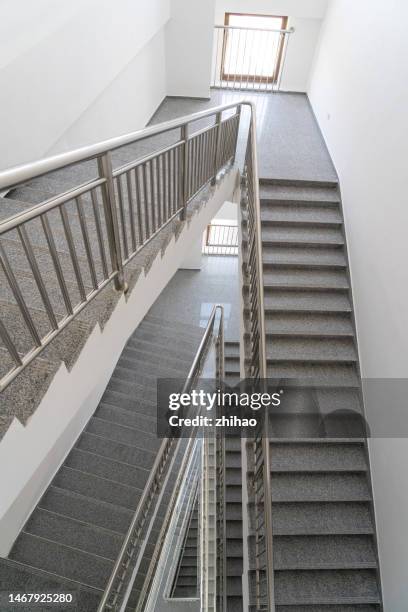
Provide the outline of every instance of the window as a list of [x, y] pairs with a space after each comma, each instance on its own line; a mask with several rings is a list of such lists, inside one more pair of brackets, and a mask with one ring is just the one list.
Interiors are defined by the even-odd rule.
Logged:
[[225, 30], [222, 53], [221, 78], [226, 81], [241, 81], [241, 84], [258, 83], [276, 83], [280, 72], [284, 41], [284, 36], [278, 31], [287, 29], [288, 18], [284, 16], [271, 16], [235, 13], [225, 13], [225, 25], [231, 26], [235, 29]]

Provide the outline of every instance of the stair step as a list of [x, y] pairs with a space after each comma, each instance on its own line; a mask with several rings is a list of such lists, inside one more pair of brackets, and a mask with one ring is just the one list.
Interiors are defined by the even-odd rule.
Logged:
[[152, 453], [156, 453], [160, 445], [160, 440], [158, 440], [155, 434], [139, 431], [137, 429], [108, 422], [96, 417], [92, 417], [88, 423], [85, 431], [121, 443], [142, 448], [147, 452]]
[[275, 473], [271, 479], [272, 493], [272, 499], [277, 502], [316, 501], [322, 502], [359, 501], [370, 501], [371, 498], [365, 474], [351, 473], [342, 474], [336, 473], [315, 473], [301, 474]]
[[128, 395], [122, 391], [117, 391], [109, 388], [109, 385], [102, 398], [102, 403], [111, 405], [126, 410], [131, 410], [148, 417], [156, 418], [157, 410], [156, 403], [144, 397], [143, 398], [139, 398], [132, 395]]
[[332, 187], [320, 186], [311, 186], [287, 185], [288, 186], [267, 184], [261, 180], [260, 185], [260, 198], [263, 205], [270, 203], [274, 204], [279, 203], [288, 204], [299, 203], [304, 205], [309, 204], [314, 205], [319, 204], [329, 206], [337, 206], [340, 201], [338, 190]]
[[63, 465], [53, 480], [53, 485], [60, 488], [87, 496], [93, 499], [122, 507], [131, 510], [135, 510], [142, 491], [132, 487], [125, 486], [107, 479], [73, 469]]
[[373, 534], [373, 525], [369, 505], [365, 503], [347, 502], [322, 502], [318, 503], [302, 502], [281, 503], [274, 501], [272, 505], [272, 514], [273, 530], [276, 535], [299, 535], [352, 534]]
[[270, 364], [268, 367], [268, 378], [279, 379], [283, 385], [286, 381], [290, 386], [323, 387], [359, 387], [359, 380], [356, 369], [354, 365], [326, 364], [308, 364], [294, 363], [289, 361], [285, 363]]
[[158, 366], [152, 367], [153, 365], [134, 358], [124, 357], [120, 357], [117, 364], [117, 368], [123, 368], [124, 370], [128, 370], [131, 374], [126, 373], [125, 376], [131, 377], [132, 374], [140, 380], [142, 376], [156, 380], [159, 378], [185, 378], [188, 373], [187, 366], [181, 361], [181, 365], [172, 363], [172, 367], [165, 367], [163, 363]]
[[262, 226], [262, 241], [263, 247], [267, 245], [287, 245], [289, 246], [293, 244], [305, 246], [323, 246], [327, 248], [336, 247], [342, 247], [344, 244], [344, 239], [340, 228], [319, 228], [307, 226], [295, 226], [288, 224], [276, 224], [271, 225], [267, 224]]
[[196, 350], [200, 340], [201, 333], [199, 332], [193, 335], [187, 331], [181, 332], [172, 328], [167, 328], [163, 325], [159, 326], [154, 324], [149, 323], [149, 321], [145, 319], [137, 329], [132, 336], [134, 338], [139, 338], [151, 342], [158, 341], [160, 342], [164, 339], [179, 342], [181, 344], [186, 346], [187, 350]]
[[124, 508], [88, 497], [68, 490], [58, 488], [53, 484], [47, 491], [41, 500], [38, 507], [92, 525], [106, 529], [112, 530], [121, 534], [125, 534], [132, 518], [132, 512]]
[[[144, 352], [143, 347], [135, 348], [132, 346], [126, 346], [123, 351], [121, 357], [123, 363], [125, 359], [128, 365], [141, 367], [141, 371], [150, 371], [157, 368], [170, 367], [182, 373], [186, 372], [187, 375], [192, 362], [192, 358], [183, 357], [183, 358], [165, 355], [163, 350], [159, 353]], [[142, 364], [144, 364], [145, 369], [143, 370]]]
[[179, 599], [185, 599], [194, 598], [194, 599], [198, 598], [198, 588], [195, 584], [194, 586], [177, 586], [175, 590], [174, 589], [174, 593], [173, 597]]
[[322, 604], [329, 605], [361, 604], [380, 603], [380, 599], [375, 571], [369, 570], [326, 570], [324, 571], [284, 571], [275, 573], [275, 596], [277, 605], [306, 605]]
[[325, 290], [319, 291], [275, 290], [265, 292], [264, 301], [266, 312], [290, 312], [345, 313], [352, 311], [349, 298], [347, 294], [340, 294], [334, 291]]
[[156, 423], [154, 418], [141, 415], [132, 411], [126, 410], [107, 404], [101, 403], [94, 414], [97, 418], [120, 425], [131, 427], [154, 434], [156, 433]]
[[224, 343], [224, 353], [225, 357], [234, 357], [238, 359], [239, 359], [240, 355], [240, 347], [239, 343], [226, 343], [228, 342]]
[[262, 224], [267, 223], [281, 223], [283, 222], [297, 224], [308, 224], [330, 226], [340, 226], [342, 223], [342, 217], [339, 209], [335, 207], [322, 206], [314, 205], [310, 203], [298, 202], [300, 203], [292, 205], [275, 203], [263, 204], [261, 207], [261, 220]]
[[148, 342], [135, 337], [136, 338], [131, 337], [126, 345], [126, 349], [130, 348], [143, 354], [149, 354], [153, 356], [160, 357], [165, 353], [167, 357], [167, 365], [171, 367], [172, 359], [173, 354], [177, 360], [182, 360], [191, 363], [194, 357], [195, 351], [191, 349], [186, 349], [182, 343], [174, 341], [170, 346], [164, 339], [159, 342]]
[[146, 316], [143, 321], [143, 325], [148, 324], [151, 326], [155, 326], [159, 329], [165, 329], [172, 330], [180, 335], [180, 337], [191, 336], [199, 340], [203, 337], [204, 329], [198, 326], [186, 323], [183, 321], [170, 320], [159, 317], [149, 312]]
[[364, 445], [358, 441], [354, 444], [329, 443], [325, 444], [321, 443], [316, 444], [312, 441], [309, 443], [298, 443], [294, 445], [285, 444], [281, 444], [277, 441], [270, 441], [270, 453], [271, 471], [274, 473], [284, 472], [321, 471], [358, 471], [365, 472], [367, 469], [367, 464]]
[[32, 515], [24, 528], [24, 532], [41, 537], [48, 540], [68, 546], [115, 561], [118, 555], [122, 541], [121, 535], [105, 529], [101, 529], [93, 525], [70, 518], [41, 508], [37, 508]]
[[108, 384], [107, 389], [119, 392], [136, 399], [140, 401], [151, 400], [152, 397], [154, 397], [154, 386], [152, 385], [149, 386], [141, 384], [138, 384], [127, 381], [122, 380], [116, 377], [114, 372]]
[[292, 269], [288, 268], [284, 269], [277, 267], [276, 269], [268, 268], [263, 272], [264, 287], [279, 288], [306, 289], [311, 290], [315, 289], [344, 290], [349, 290], [349, 283], [347, 275], [344, 270], [306, 269]]
[[312, 535], [300, 536], [274, 536], [274, 570], [304, 569], [350, 569], [377, 568], [373, 537], [365, 535], [332, 535], [316, 536]]
[[345, 254], [341, 249], [334, 249], [321, 246], [317, 247], [293, 246], [268, 246], [264, 245], [262, 249], [262, 260], [264, 265], [271, 265], [275, 266], [280, 265], [311, 268], [311, 267], [324, 268], [345, 269], [347, 265]]
[[305, 336], [309, 337], [313, 336], [330, 338], [333, 337], [354, 337], [354, 331], [349, 314], [333, 313], [292, 313], [275, 313], [267, 315], [265, 319], [266, 332], [270, 335]]
[[[17, 593], [70, 593], [73, 597], [73, 603], [65, 607], [57, 606], [61, 612], [70, 612], [74, 609], [83, 612], [96, 612], [101, 595], [101, 590], [91, 588], [55, 575], [53, 572], [45, 571], [14, 560], [2, 558], [0, 572], [0, 590], [6, 593], [14, 592]], [[29, 609], [21, 604], [17, 604], [19, 609], [23, 612], [30, 612], [34, 608]], [[46, 608], [36, 606], [37, 610], [45, 610]]]
[[267, 339], [266, 347], [267, 359], [276, 363], [281, 361], [302, 362], [308, 362], [308, 361], [325, 363], [329, 362], [342, 363], [349, 363], [357, 361], [357, 355], [353, 338], [326, 339], [318, 338], [276, 337], [272, 339]]
[[136, 467], [131, 465], [104, 457], [75, 447], [68, 456], [65, 462], [66, 466], [86, 473], [95, 475], [121, 484], [143, 490], [149, 475], [149, 471], [145, 469]]
[[11, 553], [11, 558], [68, 579], [99, 589], [104, 589], [111, 573], [114, 564], [111, 560], [56, 543], [40, 537], [22, 532], [19, 537]]

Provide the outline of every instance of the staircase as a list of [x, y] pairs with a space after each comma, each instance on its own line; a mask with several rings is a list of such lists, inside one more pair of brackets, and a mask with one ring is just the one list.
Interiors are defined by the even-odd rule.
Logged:
[[[229, 435], [225, 437], [225, 458], [226, 506], [225, 510], [226, 520], [226, 540], [225, 544], [226, 556], [226, 611], [231, 612], [239, 612], [244, 610], [242, 596], [243, 554], [243, 533], [242, 522], [243, 518], [242, 497], [242, 472], [241, 439], [240, 432], [237, 432], [237, 437]], [[239, 383], [240, 377], [240, 359], [239, 342], [225, 341], [225, 380], [227, 385], [233, 387]]]
[[[365, 612], [382, 609], [373, 504], [360, 389], [360, 376], [346, 244], [338, 184], [300, 183], [282, 184], [261, 179], [260, 186], [264, 298], [267, 366], [268, 377], [278, 381], [288, 391], [281, 410], [271, 415], [269, 421], [269, 438], [275, 607], [278, 612]], [[256, 602], [254, 557], [252, 557], [251, 580], [251, 603], [254, 610], [260, 609]], [[247, 216], [243, 206], [243, 249], [247, 239]], [[248, 463], [253, 466], [252, 447], [248, 446]], [[245, 306], [246, 325], [249, 326], [249, 307]], [[255, 555], [254, 542], [250, 537], [250, 548]], [[244, 298], [248, 297], [248, 286], [244, 286]]]
[[[36, 592], [42, 592], [42, 584], [52, 582], [57, 585], [57, 590], [75, 592], [79, 601], [86, 601], [85, 611], [95, 610], [110, 575], [153, 464], [160, 442], [156, 435], [156, 405], [154, 399], [158, 377], [186, 378], [188, 372], [202, 336], [202, 330], [195, 327], [168, 321], [147, 315], [125, 346], [107, 388], [97, 409], [22, 530], [7, 560], [0, 560], [0, 589], [9, 590], [11, 585], [24, 591], [29, 583]], [[150, 540], [132, 596], [134, 604], [143, 580], [154, 544], [154, 537]]]
[[186, 532], [185, 540], [181, 551], [181, 555], [172, 594], [173, 598], [199, 598], [199, 592], [198, 560], [199, 552], [198, 508], [198, 497], [193, 506], [188, 528]]

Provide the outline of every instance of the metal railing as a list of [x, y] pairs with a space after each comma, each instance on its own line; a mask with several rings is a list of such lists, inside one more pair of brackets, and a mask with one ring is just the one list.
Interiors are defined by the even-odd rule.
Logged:
[[247, 90], [271, 92], [280, 90], [290, 36], [294, 32], [294, 28], [281, 30], [223, 25], [216, 25], [214, 31], [211, 87], [236, 90]]
[[[31, 339], [31, 347], [24, 350], [0, 316], [0, 339], [10, 358], [10, 369], [0, 378], [0, 392], [77, 316], [90, 301], [112, 281], [118, 291], [126, 291], [125, 266], [165, 227], [177, 217], [184, 218], [188, 204], [197, 193], [216, 178], [218, 172], [228, 164], [234, 162], [242, 102], [217, 107], [71, 152], [1, 172], [0, 189], [13, 188], [29, 180], [81, 162], [97, 160], [98, 176], [61, 194], [40, 203], [0, 223], [0, 269], [3, 273], [4, 293], [16, 305], [19, 322]], [[167, 134], [177, 129], [180, 136], [176, 142], [115, 169], [112, 163], [112, 152], [127, 145], [137, 143], [157, 135]], [[34, 284], [37, 301], [46, 313], [48, 324], [40, 324], [30, 308], [25, 290], [24, 283]], [[209, 124], [195, 132], [191, 131], [195, 122], [205, 119]], [[31, 278], [21, 274], [20, 266], [29, 268]]]
[[[0, 263], [5, 281], [22, 321], [32, 339], [32, 348], [24, 352], [0, 318], [0, 337], [14, 365], [1, 377], [0, 386], [2, 390], [112, 281], [120, 292], [126, 290], [125, 270], [128, 263], [158, 232], [179, 215], [185, 217], [187, 205], [198, 191], [216, 179], [217, 173], [234, 160], [237, 143], [241, 109], [248, 106], [251, 114], [245, 164], [246, 201], [248, 214], [247, 269], [249, 281], [250, 337], [250, 376], [256, 379], [266, 378], [266, 366], [263, 280], [255, 105], [251, 102], [242, 101], [217, 107], [74, 151], [5, 171], [0, 173], [0, 190], [14, 187], [34, 178], [84, 161], [97, 160], [98, 176], [0, 223]], [[145, 534], [175, 456], [175, 439], [165, 439], [161, 446], [99, 607], [98, 612], [117, 611], [128, 593], [130, 577], [136, 571], [147, 541]], [[41, 333], [26, 299], [23, 282], [27, 282], [27, 276], [19, 277], [14, 257], [9, 256], [7, 240], [10, 236], [20, 245], [49, 320], [49, 330]], [[112, 165], [112, 152], [124, 146], [179, 129], [180, 138], [174, 143], [116, 169]], [[190, 380], [202, 367], [207, 343], [212, 335], [215, 316], [214, 311], [189, 375]], [[48, 279], [52, 274], [55, 278], [65, 310], [62, 314], [55, 309]], [[39, 256], [36, 239], [39, 234], [43, 238], [41, 254], [46, 251], [48, 259], [47, 267]], [[191, 133], [192, 123], [211, 118], [210, 125]], [[264, 461], [269, 456], [264, 445]]]
[[[201, 374], [211, 345], [216, 337], [217, 339], [217, 377], [224, 377], [224, 354], [223, 333], [224, 319], [223, 306], [219, 305], [215, 305], [210, 316], [207, 326], [197, 351], [184, 386], [181, 393], [188, 393], [193, 389]], [[151, 588], [155, 573], [166, 537], [169, 525], [176, 506], [178, 496], [184, 480], [189, 459], [194, 445], [198, 427], [195, 427], [188, 442], [187, 450], [184, 454], [182, 464], [178, 472], [177, 479], [172, 489], [172, 493], [163, 522], [141, 592], [139, 598], [137, 608], [137, 612], [144, 610], [149, 592]], [[218, 333], [215, 336], [214, 331], [218, 312], [220, 313]], [[202, 590], [205, 587], [205, 581], [201, 578], [200, 582]], [[101, 612], [106, 609], [100, 606], [97, 612]], [[200, 571], [202, 567], [202, 563], [200, 563]], [[124, 601], [123, 607], [127, 604]], [[113, 608], [105, 608], [110, 610]], [[129, 533], [128, 538], [131, 537]]]
[[[258, 179], [254, 180], [257, 170], [256, 147], [253, 147], [253, 140], [256, 136], [256, 132], [250, 129], [247, 146], [244, 177], [246, 212], [246, 227], [247, 237], [246, 250], [243, 255], [248, 289], [249, 331], [249, 348], [251, 357], [247, 366], [247, 376], [258, 382], [261, 391], [266, 389], [267, 369], [265, 319], [265, 311], [263, 293], [262, 241], [258, 184]], [[273, 546], [269, 442], [269, 422], [267, 408], [264, 415], [260, 422], [253, 441], [253, 478], [252, 482], [254, 499], [256, 582], [255, 609], [260, 612], [271, 612], [275, 610], [274, 597]]]
[[204, 239], [202, 252], [207, 255], [238, 255], [238, 225], [216, 223], [212, 223], [207, 226]]
[[[176, 591], [177, 587], [183, 560], [190, 535], [191, 524], [195, 516], [199, 498], [198, 485], [199, 480], [197, 478], [197, 481], [194, 494], [191, 496], [192, 500], [189, 506], [183, 521], [183, 525], [181, 529], [183, 536], [179, 546], [177, 547], [175, 556], [173, 557], [178, 558], [178, 563], [171, 582], [171, 587], [169, 593], [169, 598], [177, 598]], [[198, 577], [198, 570], [197, 572], [197, 597], [199, 590]], [[196, 537], [197, 551], [197, 557], [199, 548], [198, 543], [198, 537]], [[197, 571], [198, 569], [198, 562], [197, 564]]]

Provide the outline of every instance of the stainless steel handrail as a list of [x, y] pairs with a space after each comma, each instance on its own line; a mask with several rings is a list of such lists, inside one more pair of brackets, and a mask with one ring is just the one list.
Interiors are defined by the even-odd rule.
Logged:
[[214, 26], [215, 29], [230, 30], [240, 30], [257, 31], [272, 32], [284, 34], [291, 34], [295, 32], [295, 28], [293, 27], [286, 29], [261, 28], [254, 27], [240, 26], [234, 26], [218, 24]]

